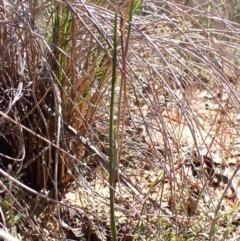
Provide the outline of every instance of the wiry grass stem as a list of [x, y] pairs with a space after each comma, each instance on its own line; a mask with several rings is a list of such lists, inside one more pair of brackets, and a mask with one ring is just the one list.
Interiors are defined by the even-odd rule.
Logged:
[[115, 216], [114, 200], [115, 190], [114, 192], [115, 184], [115, 175], [117, 160], [116, 145], [116, 141], [114, 123], [114, 107], [115, 93], [115, 89], [117, 74], [117, 58], [118, 54], [117, 50], [118, 42], [118, 15], [117, 10], [115, 10], [114, 27], [114, 41], [112, 63], [112, 75], [111, 92], [110, 113], [110, 121], [109, 125], [110, 129], [109, 137], [110, 147], [110, 163], [109, 170], [110, 176], [109, 174], [110, 194], [110, 198], [111, 220], [111, 225], [112, 237], [114, 241], [117, 241], [117, 232]]

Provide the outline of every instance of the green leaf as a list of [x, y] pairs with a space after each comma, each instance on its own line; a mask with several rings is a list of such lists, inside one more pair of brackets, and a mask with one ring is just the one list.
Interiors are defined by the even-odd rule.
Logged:
[[13, 221], [15, 225], [19, 220], [20, 220], [21, 216], [20, 212], [19, 214], [18, 212], [15, 216]]

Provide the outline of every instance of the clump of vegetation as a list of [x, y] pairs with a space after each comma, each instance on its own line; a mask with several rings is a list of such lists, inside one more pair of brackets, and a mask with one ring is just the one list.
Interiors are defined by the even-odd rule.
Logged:
[[240, 75], [239, 62], [239, 5], [237, 1], [226, 2], [214, 1], [203, 3], [188, 1], [137, 1], [129, 0], [123, 3], [102, 1], [95, 2], [53, 1], [30, 1], [0, 1], [0, 111], [1, 125], [0, 146], [1, 168], [1, 228], [21, 240], [58, 240], [62, 239], [105, 240], [227, 240], [238, 236], [238, 196], [239, 89], [238, 79]]

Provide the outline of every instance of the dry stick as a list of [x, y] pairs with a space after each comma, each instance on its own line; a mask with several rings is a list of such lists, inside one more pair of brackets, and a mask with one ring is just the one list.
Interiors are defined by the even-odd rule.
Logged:
[[[55, 110], [56, 116], [55, 123], [56, 121], [55, 138], [55, 142], [58, 147], [60, 144], [60, 138], [62, 123], [62, 110], [61, 106], [62, 102], [61, 101], [61, 97], [60, 92], [56, 84], [52, 80], [53, 92], [56, 94], [54, 95], [55, 101]], [[58, 174], [59, 162], [58, 158], [59, 154], [59, 150], [57, 147], [55, 150], [54, 175], [54, 180], [55, 194], [55, 198], [57, 202], [58, 200]], [[57, 212], [59, 221], [61, 221], [60, 212], [60, 210], [57, 206]], [[63, 234], [65, 233], [61, 230]]]

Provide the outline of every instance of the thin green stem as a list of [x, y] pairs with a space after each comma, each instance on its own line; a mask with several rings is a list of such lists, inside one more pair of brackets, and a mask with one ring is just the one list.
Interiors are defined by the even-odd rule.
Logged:
[[109, 168], [110, 176], [109, 174], [110, 194], [110, 198], [111, 220], [111, 225], [112, 237], [113, 241], [117, 241], [117, 233], [115, 216], [114, 207], [114, 197], [115, 193], [113, 188], [115, 185], [115, 178], [116, 156], [115, 134], [114, 127], [114, 107], [115, 91], [115, 87], [117, 75], [117, 48], [118, 42], [117, 23], [117, 19], [118, 17], [117, 10], [115, 10], [114, 31], [114, 38], [113, 59], [112, 81], [111, 88], [112, 86], [111, 94], [110, 115], [110, 131], [109, 135], [110, 147], [110, 159]]

